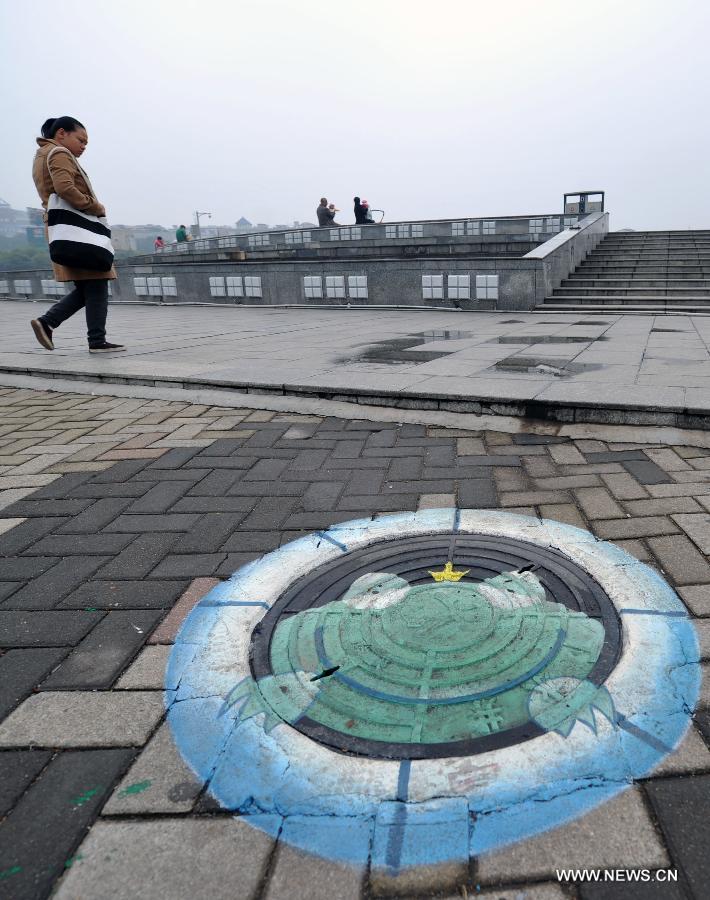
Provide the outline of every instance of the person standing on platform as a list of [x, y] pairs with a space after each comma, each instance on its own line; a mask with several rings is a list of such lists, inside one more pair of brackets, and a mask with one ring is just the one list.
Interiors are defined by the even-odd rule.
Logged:
[[156, 252], [162, 250], [165, 245], [162, 236], [157, 236], [154, 242], [154, 249]]
[[178, 243], [186, 242], [188, 239], [188, 234], [185, 225], [181, 224], [176, 231], [176, 239]]
[[[107, 343], [105, 330], [108, 310], [108, 282], [117, 278], [112, 264], [113, 252], [102, 249], [103, 235], [110, 235], [107, 226], [95, 219], [87, 220], [87, 216], [103, 218], [107, 212], [95, 195], [88, 177], [78, 162], [88, 143], [87, 130], [77, 119], [67, 116], [46, 120], [42, 127], [33, 164], [33, 179], [45, 211], [45, 222], [64, 230], [67, 235], [56, 243], [74, 247], [71, 255], [75, 255], [77, 240], [73, 235], [84, 231], [86, 221], [91, 226], [77, 246], [85, 249], [82, 258], [93, 264], [100, 255], [103, 268], [81, 268], [53, 262], [54, 277], [57, 282], [74, 282], [74, 289], [30, 324], [37, 340], [46, 350], [54, 350], [53, 331], [80, 309], [85, 308], [89, 352], [125, 351], [124, 345]], [[48, 203], [54, 194], [52, 213], [47, 213]], [[56, 219], [53, 225], [50, 216]]]
[[339, 225], [335, 221], [335, 217], [336, 209], [332, 203], [329, 207], [327, 198], [321, 197], [320, 204], [317, 208], [318, 227], [330, 227]]

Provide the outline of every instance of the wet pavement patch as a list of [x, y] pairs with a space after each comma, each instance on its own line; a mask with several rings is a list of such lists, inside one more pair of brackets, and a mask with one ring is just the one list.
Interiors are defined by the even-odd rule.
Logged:
[[390, 364], [411, 363], [423, 363], [444, 357], [455, 351], [445, 351], [441, 350], [433, 351], [415, 351], [411, 349], [427, 343], [464, 340], [475, 337], [474, 332], [450, 330], [430, 330], [406, 337], [389, 339], [366, 346], [356, 356], [339, 359], [339, 363], [354, 362], [374, 362]]
[[511, 372], [528, 374], [547, 375], [557, 377], [562, 377], [575, 375], [590, 371], [597, 371], [603, 368], [603, 364], [589, 363], [577, 363], [556, 358], [535, 357], [514, 355], [503, 359], [495, 363], [492, 369]]
[[583, 336], [577, 335], [502, 335], [494, 339], [493, 343], [509, 344], [524, 344], [553, 343], [557, 344], [568, 343], [588, 343], [600, 341], [608, 341], [609, 337], [594, 335]]

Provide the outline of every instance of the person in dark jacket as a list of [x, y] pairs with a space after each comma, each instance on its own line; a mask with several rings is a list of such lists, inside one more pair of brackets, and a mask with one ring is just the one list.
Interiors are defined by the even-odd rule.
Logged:
[[357, 195], [354, 199], [354, 204], [355, 224], [358, 225], [368, 224], [366, 217], [366, 210], [361, 204], [360, 198]]

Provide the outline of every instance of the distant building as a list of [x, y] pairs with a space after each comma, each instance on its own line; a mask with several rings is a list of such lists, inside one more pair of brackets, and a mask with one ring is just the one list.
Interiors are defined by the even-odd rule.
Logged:
[[28, 215], [26, 210], [17, 210], [12, 208], [9, 203], [0, 198], [0, 237], [13, 237], [24, 235], [29, 223]]
[[236, 223], [236, 232], [241, 233], [252, 230], [254, 226], [249, 220], [242, 216]]

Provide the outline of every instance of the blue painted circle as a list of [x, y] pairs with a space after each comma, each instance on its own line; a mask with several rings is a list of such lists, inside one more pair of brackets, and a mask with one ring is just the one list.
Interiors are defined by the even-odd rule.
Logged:
[[[694, 628], [679, 597], [657, 573], [615, 546], [571, 526], [501, 512], [445, 509], [424, 511], [344, 523], [295, 541], [238, 570], [231, 579], [210, 592], [187, 617], [171, 653], [166, 676], [166, 705], [176, 744], [186, 761], [220, 804], [256, 826], [306, 851], [344, 862], [364, 863], [371, 851], [373, 867], [397, 869], [484, 853], [557, 826], [585, 813], [652, 771], [683, 738], [698, 697], [700, 676], [698, 643]], [[252, 632], [265, 613], [298, 577], [352, 549], [396, 537], [431, 534], [451, 530], [511, 537], [556, 548], [591, 574], [611, 598], [623, 623], [623, 654], [603, 687], [589, 686], [589, 712], [526, 743], [463, 758], [404, 761], [352, 758], [320, 745], [263, 710], [250, 690], [248, 651]], [[546, 691], [538, 688], [531, 696], [531, 712], [545, 707]], [[564, 678], [553, 689], [564, 694]], [[304, 678], [301, 689], [315, 691]]]

